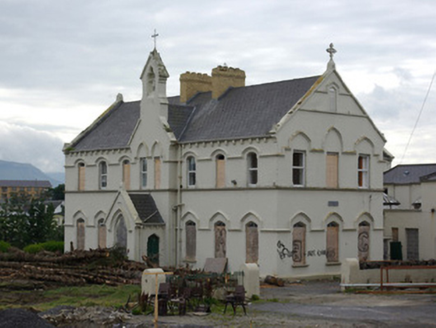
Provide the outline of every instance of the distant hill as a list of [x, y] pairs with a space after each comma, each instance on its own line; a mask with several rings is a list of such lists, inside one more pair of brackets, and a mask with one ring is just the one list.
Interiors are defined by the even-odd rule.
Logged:
[[31, 164], [25, 163], [10, 162], [8, 161], [0, 160], [0, 180], [49, 180], [54, 188], [59, 184], [64, 183], [64, 178], [63, 173], [53, 173], [47, 174], [43, 172]]

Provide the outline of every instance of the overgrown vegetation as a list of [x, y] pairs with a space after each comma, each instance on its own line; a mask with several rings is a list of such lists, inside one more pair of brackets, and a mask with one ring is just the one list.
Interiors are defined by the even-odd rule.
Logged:
[[0, 239], [15, 247], [22, 248], [28, 245], [43, 243], [50, 240], [63, 241], [63, 226], [59, 226], [54, 219], [54, 208], [52, 204], [45, 204], [43, 199], [31, 199], [24, 195], [17, 194], [7, 200], [0, 206]]
[[60, 241], [48, 241], [48, 242], [36, 244], [29, 245], [23, 248], [24, 251], [28, 253], [34, 254], [39, 252], [43, 250], [52, 252], [56, 252], [63, 253], [64, 249], [64, 242]]
[[0, 241], [0, 252], [4, 253], [8, 251], [11, 246], [10, 244], [4, 241]]

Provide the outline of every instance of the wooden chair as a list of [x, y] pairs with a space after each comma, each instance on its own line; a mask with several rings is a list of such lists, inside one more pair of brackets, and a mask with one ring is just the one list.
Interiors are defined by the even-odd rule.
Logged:
[[231, 304], [232, 307], [235, 315], [237, 306], [242, 306], [245, 315], [247, 315], [245, 305], [246, 307], [247, 303], [245, 297], [245, 288], [241, 285], [239, 285], [235, 287], [235, 292], [232, 294], [227, 296], [225, 300], [225, 306], [224, 313], [225, 315], [228, 304]]

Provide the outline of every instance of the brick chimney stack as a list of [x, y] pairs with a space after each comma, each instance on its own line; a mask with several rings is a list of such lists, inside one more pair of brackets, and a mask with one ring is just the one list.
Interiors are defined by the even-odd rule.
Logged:
[[218, 66], [212, 70], [212, 99], [217, 99], [230, 87], [241, 87], [245, 86], [245, 72], [241, 69], [224, 66]]
[[180, 75], [180, 102], [185, 103], [198, 92], [212, 92], [212, 99], [217, 99], [230, 87], [240, 87], [245, 86], [245, 72], [237, 68], [233, 68], [225, 66], [218, 66], [212, 70], [212, 77], [206, 74], [187, 72]]

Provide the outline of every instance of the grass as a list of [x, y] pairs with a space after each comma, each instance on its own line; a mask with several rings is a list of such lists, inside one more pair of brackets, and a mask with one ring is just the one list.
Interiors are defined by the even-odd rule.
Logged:
[[91, 286], [75, 287], [63, 287], [56, 289], [44, 291], [42, 295], [43, 301], [34, 305], [33, 307], [38, 310], [43, 311], [60, 305], [83, 306], [94, 306], [119, 307], [125, 304], [130, 296], [132, 301], [137, 301], [137, 296], [141, 291], [141, 287], [136, 285], [127, 285], [114, 287], [103, 285], [89, 285]]

